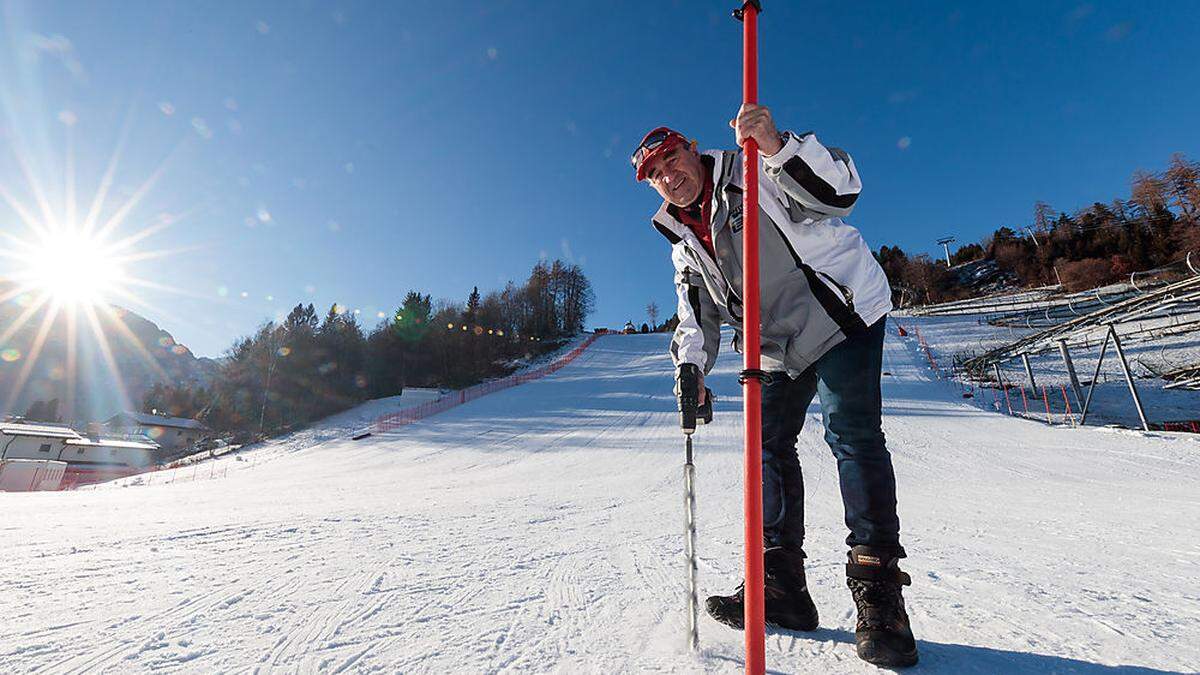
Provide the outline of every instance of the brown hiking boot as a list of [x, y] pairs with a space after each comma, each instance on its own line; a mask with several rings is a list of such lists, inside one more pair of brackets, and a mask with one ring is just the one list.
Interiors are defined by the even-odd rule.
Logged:
[[[818, 627], [818, 612], [807, 589], [803, 563], [804, 554], [776, 547], [767, 549], [764, 553], [765, 573], [765, 623], [769, 626], [798, 631], [812, 631]], [[731, 596], [710, 596], [706, 601], [706, 611], [717, 621], [739, 630], [744, 629], [744, 581]]]
[[886, 667], [902, 667], [915, 665], [919, 659], [902, 596], [902, 586], [911, 585], [910, 576], [898, 568], [899, 557], [894, 549], [854, 546], [849, 553], [849, 562], [846, 567], [847, 581], [857, 607], [856, 639], [858, 656], [869, 663]]

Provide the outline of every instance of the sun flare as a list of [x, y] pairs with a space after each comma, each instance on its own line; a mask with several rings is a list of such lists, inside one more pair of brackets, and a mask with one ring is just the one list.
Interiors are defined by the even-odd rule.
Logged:
[[[172, 380], [151, 350], [123, 319], [127, 308], [169, 317], [169, 311], [148, 302], [147, 291], [184, 295], [143, 263], [185, 251], [146, 246], [151, 237], [171, 227], [189, 212], [162, 211], [150, 216], [137, 210], [165, 168], [160, 163], [142, 183], [115, 192], [125, 199], [111, 203], [123, 140], [108, 162], [95, 193], [84, 203], [78, 203], [70, 142], [64, 175], [41, 181], [27, 168], [47, 162], [35, 162], [16, 143], [9, 147], [26, 182], [0, 179], [0, 318], [0, 408], [0, 414], [13, 411], [24, 391], [38, 382], [61, 381], [64, 419], [78, 413], [76, 387], [82, 374], [107, 371], [123, 409], [135, 405], [127, 393], [118, 347], [130, 348], [140, 363], [163, 381]], [[57, 183], [66, 186], [60, 199], [49, 186]], [[47, 352], [47, 344], [61, 344], [58, 355]]]
[[46, 293], [60, 305], [69, 306], [88, 305], [93, 306], [107, 303], [113, 294], [120, 292], [122, 283], [127, 279], [118, 257], [111, 251], [111, 247], [93, 235], [76, 231], [43, 234], [38, 241], [31, 243], [27, 261], [27, 269], [20, 275], [32, 289]]

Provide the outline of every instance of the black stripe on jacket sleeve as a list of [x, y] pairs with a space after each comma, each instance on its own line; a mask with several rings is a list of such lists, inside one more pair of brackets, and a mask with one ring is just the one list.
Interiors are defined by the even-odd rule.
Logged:
[[835, 188], [814, 172], [811, 167], [798, 156], [794, 156], [783, 165], [783, 170], [805, 190], [816, 199], [829, 206], [842, 209], [850, 208], [856, 201], [858, 193], [839, 195]]
[[694, 285], [689, 285], [688, 294], [688, 300], [694, 315], [696, 324], [701, 330], [701, 334], [703, 337], [702, 310], [702, 306], [700, 298], [700, 291], [698, 287]]

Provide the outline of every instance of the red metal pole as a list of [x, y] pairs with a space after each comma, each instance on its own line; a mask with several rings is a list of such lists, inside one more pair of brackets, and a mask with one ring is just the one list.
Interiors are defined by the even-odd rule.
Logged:
[[1073, 413], [1065, 389], [1065, 384], [1060, 384], [1065, 407], [1065, 416], [1069, 417], [1072, 427], [1076, 426], [1075, 423]]
[[[760, 674], [765, 672], [765, 636], [761, 437], [761, 381], [753, 377], [744, 377], [744, 490], [745, 586], [744, 625], [746, 673]], [[744, 368], [748, 371], [760, 371], [760, 317], [758, 199], [759, 156], [756, 140], [745, 139], [743, 146], [744, 203], [743, 256], [744, 285], [743, 290], [744, 318], [743, 327], [745, 339]], [[745, 2], [740, 10], [743, 23], [743, 104], [757, 104], [758, 85], [757, 51], [757, 19], [759, 8], [756, 2]]]

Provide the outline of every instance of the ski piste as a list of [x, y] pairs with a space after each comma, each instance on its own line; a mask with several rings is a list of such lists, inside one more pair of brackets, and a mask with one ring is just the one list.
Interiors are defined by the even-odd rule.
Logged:
[[[228, 460], [227, 477], [146, 485], [112, 485], [61, 493], [0, 494], [0, 505], [33, 499], [45, 509], [5, 509], [3, 575], [10, 591], [0, 597], [0, 670], [234, 670], [249, 663], [268, 670], [450, 672], [741, 672], [743, 635], [700, 614], [698, 652], [687, 649], [687, 595], [680, 476], [681, 435], [666, 334], [600, 336], [577, 361], [540, 380], [505, 389], [390, 432], [351, 442], [347, 435], [396, 403], [372, 402]], [[904, 566], [915, 582], [907, 591], [924, 673], [1101, 672], [1122, 664], [1137, 672], [1191, 672], [1200, 658], [1200, 615], [1192, 587], [1200, 525], [1200, 444], [1190, 435], [1058, 428], [981, 409], [931, 373], [924, 355], [890, 325], [885, 346], [884, 425], [905, 497], [901, 514], [916, 542]], [[814, 408], [798, 443], [807, 488], [808, 586], [824, 623], [813, 635], [768, 630], [764, 647], [770, 670], [780, 672], [877, 673], [853, 654], [853, 602], [844, 582], [845, 534], [836, 470]], [[725, 349], [706, 381], [717, 397], [713, 420], [696, 431], [698, 585], [701, 593], [727, 592], [741, 577], [741, 359]]]

